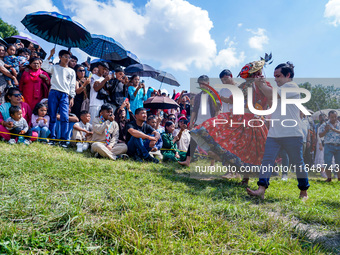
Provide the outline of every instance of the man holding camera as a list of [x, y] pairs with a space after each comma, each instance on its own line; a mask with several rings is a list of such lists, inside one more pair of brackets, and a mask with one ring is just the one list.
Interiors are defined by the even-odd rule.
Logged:
[[111, 104], [114, 112], [118, 108], [124, 103], [124, 101], [127, 97], [127, 89], [123, 82], [125, 78], [125, 75], [123, 70], [120, 66], [114, 70], [115, 74], [115, 77], [107, 82], [104, 87], [106, 91], [108, 91], [109, 96], [108, 97], [107, 102]]

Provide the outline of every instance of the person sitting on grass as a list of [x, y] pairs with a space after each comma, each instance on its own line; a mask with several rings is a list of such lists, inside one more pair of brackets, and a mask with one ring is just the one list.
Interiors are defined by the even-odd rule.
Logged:
[[[133, 156], [136, 161], [141, 162], [144, 160], [150, 162], [159, 163], [158, 159], [152, 157], [149, 152], [155, 145], [160, 138], [160, 134], [149, 125], [145, 122], [147, 117], [147, 113], [145, 108], [138, 108], [135, 112], [135, 119], [137, 120], [128, 123], [126, 128], [127, 132], [127, 137], [128, 155]], [[148, 148], [145, 147], [143, 141], [145, 139], [149, 140], [149, 144]]]
[[91, 153], [96, 153], [96, 157], [106, 157], [115, 160], [118, 158], [124, 158], [127, 156], [123, 154], [126, 153], [128, 149], [126, 143], [118, 143], [119, 131], [118, 123], [114, 121], [115, 118], [113, 114], [113, 107], [109, 104], [103, 104], [100, 109], [99, 113], [99, 117], [94, 118], [92, 123], [93, 127], [93, 135], [92, 140], [96, 142], [92, 144], [91, 149]]
[[[88, 141], [92, 141], [93, 129], [92, 124], [90, 124], [91, 116], [88, 111], [85, 111], [85, 110], [80, 112], [80, 121], [74, 124], [73, 127], [73, 132], [71, 140], [78, 140], [79, 142]], [[83, 151], [88, 149], [89, 147], [89, 143], [83, 143]]]
[[[49, 136], [50, 132], [48, 126], [49, 128], [49, 123], [50, 119], [48, 115], [47, 114], [47, 107], [42, 103], [37, 103], [34, 109], [31, 120], [32, 127], [32, 131], [36, 131], [38, 133], [38, 137], [42, 138], [46, 138]], [[40, 142], [47, 143], [47, 139], [39, 139]]]
[[[16, 137], [18, 137], [17, 134], [31, 136], [33, 131], [29, 130], [29, 128], [27, 122], [22, 116], [22, 111], [20, 107], [18, 106], [10, 106], [9, 111], [10, 117], [5, 121], [13, 123], [13, 125], [11, 128], [7, 128], [11, 133], [11, 139], [9, 140], [9, 144], [15, 144], [16, 142]], [[25, 145], [29, 145], [30, 143], [29, 141], [30, 137], [24, 137], [20, 136], [18, 140], [18, 143], [24, 143]]]
[[186, 158], [186, 152], [184, 152], [178, 151], [176, 143], [179, 139], [178, 136], [173, 137], [172, 133], [174, 132], [175, 128], [175, 124], [171, 121], [167, 121], [165, 125], [165, 131], [162, 135], [163, 145], [162, 151], [163, 157], [163, 161], [171, 161], [175, 162], [180, 161], [184, 161]]

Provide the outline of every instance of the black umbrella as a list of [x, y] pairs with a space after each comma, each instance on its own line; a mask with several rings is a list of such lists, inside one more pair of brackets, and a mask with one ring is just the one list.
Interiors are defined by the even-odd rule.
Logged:
[[35, 13], [27, 14], [21, 22], [30, 32], [49, 42], [53, 43], [67, 47], [82, 48], [87, 46], [92, 43], [91, 35], [82, 25], [77, 22], [72, 20], [69, 16], [63, 15], [56, 12], [50, 12], [40, 11]]
[[158, 96], [148, 98], [144, 103], [144, 107], [146, 108], [155, 109], [170, 109], [174, 108], [175, 109], [179, 107], [180, 107], [174, 100], [168, 97]]
[[121, 66], [127, 67], [134, 64], [140, 64], [140, 61], [136, 55], [129, 51], [126, 51], [127, 55], [127, 57], [123, 59], [119, 60], [111, 60], [112, 62]]
[[159, 73], [159, 71], [158, 71], [152, 67], [146, 64], [135, 64], [127, 67], [124, 71], [127, 74], [133, 75], [135, 74], [142, 77], [156, 77]]

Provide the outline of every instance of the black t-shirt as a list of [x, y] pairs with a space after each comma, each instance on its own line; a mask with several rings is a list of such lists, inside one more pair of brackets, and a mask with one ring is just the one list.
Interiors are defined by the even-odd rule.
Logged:
[[132, 128], [136, 130], [145, 133], [143, 134], [152, 135], [150, 134], [156, 130], [151, 127], [151, 126], [144, 122], [142, 126], [138, 126], [136, 122], [137, 121], [132, 121], [128, 123], [127, 122], [126, 129], [126, 133], [127, 131], [126, 137], [126, 143], [128, 143], [131, 137], [131, 135], [128, 131], [131, 127]]
[[127, 93], [125, 85], [121, 82], [115, 78], [114, 78], [105, 84], [105, 88], [109, 93], [110, 103], [118, 107], [122, 105], [124, 101], [127, 96]]

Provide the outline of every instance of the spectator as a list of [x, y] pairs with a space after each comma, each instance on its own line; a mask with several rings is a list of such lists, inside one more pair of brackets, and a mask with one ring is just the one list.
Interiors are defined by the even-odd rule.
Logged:
[[97, 156], [100, 155], [103, 157], [107, 157], [113, 160], [117, 160], [117, 155], [123, 154], [127, 152], [127, 147], [125, 143], [119, 143], [118, 139], [119, 135], [119, 128], [117, 122], [114, 121], [113, 109], [110, 104], [102, 104], [99, 114], [99, 117], [96, 117], [93, 121], [93, 141], [97, 141], [91, 145], [91, 151], [94, 153], [98, 153]]
[[83, 101], [87, 98], [87, 86], [90, 84], [91, 80], [90, 78], [85, 78], [85, 67], [81, 65], [76, 65], [74, 69], [75, 69], [76, 75], [76, 84], [75, 91], [76, 95], [74, 99], [74, 104], [71, 112], [75, 114], [78, 118], [80, 118], [80, 114]]
[[[38, 132], [38, 137], [42, 138], [46, 138], [49, 136], [50, 132], [48, 128], [49, 126], [50, 119], [48, 115], [47, 114], [47, 107], [42, 103], [37, 103], [33, 111], [32, 118], [31, 117], [32, 131]], [[47, 143], [47, 139], [39, 139], [38, 141], [45, 143]]]
[[[112, 78], [108, 75], [109, 71], [109, 67], [107, 63], [105, 62], [100, 62], [98, 65], [98, 73], [92, 75], [90, 86], [91, 87], [90, 92], [90, 97], [89, 112], [92, 118], [90, 124], [97, 116], [98, 118], [99, 111], [101, 107], [104, 103], [104, 98], [102, 98], [98, 96], [98, 92], [103, 88], [107, 81], [111, 79]], [[106, 78], [104, 76], [105, 74]]]
[[130, 107], [132, 112], [135, 113], [135, 110], [143, 107], [143, 102], [147, 99], [146, 96], [145, 86], [144, 83], [140, 83], [139, 81], [140, 79], [138, 75], [133, 75], [131, 78], [132, 86], [128, 87], [128, 92], [130, 100]]
[[75, 70], [75, 66], [77, 65], [78, 59], [75, 55], [73, 55], [69, 54], [71, 55], [68, 63], [68, 67], [69, 67]]
[[124, 72], [122, 68], [119, 67], [114, 70], [115, 72], [115, 78], [110, 80], [106, 83], [105, 88], [108, 91], [109, 95], [109, 102], [113, 107], [114, 111], [122, 105], [124, 101], [127, 97], [127, 91], [126, 87], [123, 82]]
[[173, 133], [175, 129], [175, 125], [172, 121], [167, 121], [165, 125], [165, 131], [162, 135], [163, 144], [163, 148], [162, 152], [163, 156], [163, 161], [173, 161], [175, 162], [180, 161], [184, 161], [186, 158], [186, 152], [184, 152], [178, 151], [176, 143], [179, 139], [178, 136], [173, 137], [172, 133]]
[[[16, 47], [12, 44], [10, 44], [7, 49], [7, 56], [5, 56], [3, 60], [5, 64], [3, 65], [13, 74], [16, 78], [19, 72], [19, 61], [17, 56], [15, 56], [16, 52]], [[5, 78], [9, 87], [14, 86], [16, 81], [7, 76]]]
[[[56, 138], [56, 133], [57, 111], [59, 108], [61, 127], [61, 140], [68, 140], [69, 120], [69, 109], [73, 106], [75, 93], [76, 75], [73, 69], [69, 68], [68, 64], [70, 57], [70, 53], [64, 49], [59, 52], [59, 57], [60, 61], [59, 65], [50, 65], [49, 61], [55, 53], [55, 48], [53, 48], [48, 59], [43, 61], [42, 68], [46, 71], [52, 74], [51, 85], [51, 89], [48, 98], [48, 108], [50, 119], [50, 123], [49, 127], [51, 134], [51, 138], [54, 139]], [[69, 147], [67, 142], [63, 141], [59, 143], [61, 147], [65, 148]], [[54, 145], [55, 141], [53, 140], [49, 142], [50, 145]]]
[[[130, 109], [130, 105], [128, 100], [125, 100], [123, 104], [119, 107], [121, 108], [117, 108], [115, 112], [115, 121], [118, 123], [119, 127], [119, 139], [118, 137], [119, 142], [127, 143], [126, 136], [126, 127], [127, 123], [131, 121], [135, 121], [135, 119], [134, 115], [131, 111]], [[126, 108], [129, 113], [129, 119], [127, 119], [127, 113], [125, 109]]]
[[[152, 155], [154, 158], [155, 156], [158, 157], [161, 161], [163, 158], [163, 156], [160, 150], [162, 148], [163, 144], [162, 138], [160, 137], [156, 143], [154, 147], [153, 146], [149, 152], [151, 156]], [[152, 115], [147, 118], [147, 124], [150, 125], [153, 129], [157, 130], [157, 117], [154, 115]], [[144, 144], [145, 148], [149, 148], [149, 140], [145, 139], [147, 140], [144, 140]]]
[[29, 62], [29, 68], [25, 70], [22, 74], [19, 84], [19, 88], [23, 95], [26, 103], [33, 109], [35, 108], [36, 104], [40, 102], [43, 98], [47, 98], [49, 93], [50, 83], [50, 77], [45, 71], [41, 70], [41, 60], [38, 58], [32, 58]]
[[[226, 69], [225, 69], [220, 73], [219, 77], [223, 84], [234, 85], [236, 86], [236, 82], [234, 82], [232, 74], [230, 70]], [[219, 93], [221, 97], [228, 98], [232, 95], [231, 91], [230, 90], [226, 88], [222, 88]], [[222, 101], [222, 112], [231, 112], [232, 110], [232, 104]]]
[[9, 77], [10, 78], [14, 81], [14, 85], [18, 85], [18, 82], [15, 76], [10, 73], [4, 66], [4, 64], [5, 64], [3, 60], [5, 56], [6, 52], [6, 47], [2, 45], [0, 45], [0, 105], [4, 103], [5, 103], [5, 90], [7, 87], [7, 81], [5, 80], [5, 76]]
[[[23, 118], [28, 122], [26, 123], [31, 123], [32, 110], [31, 109], [27, 103], [23, 102], [22, 101], [22, 95], [17, 87], [13, 87], [9, 88], [5, 96], [5, 98], [6, 102], [1, 105], [0, 108], [0, 131], [3, 132], [8, 132], [6, 128], [11, 128], [13, 127], [13, 123], [8, 122], [4, 121], [7, 120], [10, 116], [9, 112], [9, 108], [12, 106], [19, 106], [21, 109]], [[0, 134], [4, 139], [8, 141], [10, 139], [10, 135], [2, 133], [0, 133]], [[36, 132], [33, 132], [31, 136], [36, 137], [38, 136]], [[35, 138], [32, 138], [32, 140], [35, 140]]]
[[[10, 117], [5, 122], [10, 123], [14, 124], [10, 127], [6, 127], [11, 133], [11, 138], [9, 141], [10, 144], [15, 144], [16, 142], [15, 138], [19, 136], [16, 135], [24, 135], [31, 136], [33, 131], [29, 130], [29, 129], [27, 121], [22, 117], [22, 112], [20, 106], [10, 106], [9, 111]], [[29, 139], [30, 141], [30, 137], [24, 137], [20, 136], [17, 142], [21, 142], [25, 144], [25, 145], [29, 145], [30, 144]]]
[[[326, 182], [332, 182], [332, 171], [331, 167], [332, 163], [332, 159], [334, 156], [336, 169], [333, 169], [338, 172], [340, 164], [340, 123], [337, 119], [338, 116], [336, 110], [331, 110], [328, 114], [328, 121], [322, 124], [319, 129], [319, 135], [321, 138], [324, 137], [324, 161], [327, 166], [326, 172], [327, 176]], [[340, 182], [340, 175], [338, 179]]]
[[178, 119], [178, 124], [179, 128], [174, 130], [174, 132], [173, 134], [175, 137], [178, 136], [179, 140], [177, 141], [178, 149], [182, 151], [187, 151], [190, 144], [190, 133], [188, 129], [188, 122], [187, 118], [183, 116]]
[[[93, 129], [92, 125], [90, 123], [91, 118], [90, 114], [86, 111], [81, 111], [80, 114], [80, 121], [74, 124], [73, 127], [73, 132], [71, 140], [78, 140], [79, 142], [88, 141], [92, 141]], [[89, 143], [83, 143], [82, 148], [83, 152], [89, 148]]]
[[[142, 162], [142, 159], [149, 162], [159, 163], [158, 159], [152, 157], [148, 152], [153, 148], [160, 137], [159, 133], [155, 130], [149, 125], [145, 123], [147, 116], [146, 109], [142, 108], [138, 108], [135, 112], [136, 121], [129, 122], [127, 125], [127, 135], [128, 155], [134, 156], [135, 161]], [[143, 139], [146, 139], [150, 140], [148, 149], [144, 146]]]

